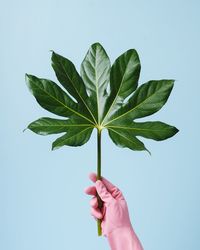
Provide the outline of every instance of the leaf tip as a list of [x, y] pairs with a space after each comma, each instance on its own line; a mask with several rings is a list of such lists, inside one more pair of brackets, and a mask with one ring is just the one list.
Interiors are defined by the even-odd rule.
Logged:
[[22, 132], [24, 132], [29, 128], [27, 127], [23, 129]]
[[99, 43], [101, 42], [94, 42], [91, 46], [92, 49], [98, 49], [96, 48], [100, 49], [103, 49], [103, 46]]
[[31, 83], [33, 79], [33, 75], [27, 74], [26, 72], [25, 77], [25, 81], [28, 88], [31, 93], [33, 94], [33, 90], [31, 85], [33, 84]]
[[54, 144], [53, 142], [51, 149], [51, 151], [54, 151], [58, 149], [60, 147], [58, 145], [54, 145]]
[[172, 131], [171, 136], [168, 137], [171, 137], [175, 135], [179, 132], [179, 128], [178, 130], [177, 128], [172, 126]]
[[152, 156], [151, 152], [146, 148], [145, 149], [148, 153], [151, 157]]
[[29, 82], [35, 78], [37, 78], [35, 76], [27, 73], [25, 75], [25, 80], [28, 85], [29, 83]]
[[51, 64], [54, 69], [54, 66], [56, 65], [54, 65], [57, 60], [58, 54], [56, 54], [56, 52], [52, 50], [51, 51], [52, 55], [51, 53]]
[[52, 59], [55, 55], [56, 57], [56, 54], [54, 50], [50, 50], [51, 54], [52, 53], [51, 57]]
[[25, 80], [28, 80], [30, 75], [27, 73], [25, 73]]
[[171, 79], [169, 80], [172, 86], [173, 86], [176, 80], [175, 79]]
[[96, 43], [95, 41], [92, 45], [92, 47], [95, 46], [100, 46], [98, 45], [102, 46], [101, 45], [100, 43], [96, 41]]
[[175, 127], [175, 133], [176, 135], [179, 131], [179, 129]]

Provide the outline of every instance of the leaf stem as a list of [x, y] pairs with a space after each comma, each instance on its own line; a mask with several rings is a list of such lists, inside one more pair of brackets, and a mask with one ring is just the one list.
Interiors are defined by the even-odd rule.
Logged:
[[97, 180], [100, 180], [101, 178], [101, 130], [99, 129], [97, 129]]
[[[100, 180], [101, 178], [101, 129], [98, 129], [97, 127], [97, 180]], [[101, 220], [99, 219], [97, 219], [97, 226], [98, 232], [98, 236], [101, 236], [102, 235], [101, 224]], [[98, 206], [101, 211], [102, 205], [103, 207], [103, 203], [102, 201], [98, 194], [97, 192], [97, 194]]]

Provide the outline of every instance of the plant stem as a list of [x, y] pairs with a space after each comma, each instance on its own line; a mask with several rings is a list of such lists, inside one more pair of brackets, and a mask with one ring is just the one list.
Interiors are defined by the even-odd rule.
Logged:
[[[101, 129], [97, 129], [97, 180], [100, 180], [101, 178]], [[101, 221], [102, 220], [98, 219], [97, 220], [98, 236], [101, 236], [102, 234], [101, 225]], [[103, 203], [101, 199], [98, 194], [97, 192], [97, 194], [98, 206], [100, 210], [101, 210], [101, 209], [103, 205]]]

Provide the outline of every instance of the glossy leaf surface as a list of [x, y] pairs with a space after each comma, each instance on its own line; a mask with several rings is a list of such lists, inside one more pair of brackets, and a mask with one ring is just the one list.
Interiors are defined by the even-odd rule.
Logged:
[[95, 121], [99, 124], [100, 124], [102, 120], [102, 116], [104, 111], [106, 98], [107, 96], [107, 88], [109, 83], [110, 71], [110, 61], [105, 51], [101, 45], [97, 43], [91, 46], [86, 55], [81, 65], [81, 75], [83, 80], [85, 84], [86, 89], [90, 97], [88, 101], [88, 104], [91, 110], [95, 117]]
[[62, 119], [44, 117], [37, 120], [28, 125], [28, 129], [40, 135], [45, 135], [65, 133], [52, 143], [52, 149], [56, 149], [65, 145], [72, 146], [80, 146], [86, 143], [90, 138], [93, 128], [100, 130], [104, 129], [108, 129], [109, 135], [112, 141], [119, 147], [125, 147], [136, 151], [147, 150], [144, 144], [138, 136], [159, 141], [167, 139], [174, 135], [179, 131], [175, 127], [159, 121], [139, 122], [135, 120], [151, 115], [160, 110], [167, 101], [170, 94], [173, 88], [174, 80], [152, 80], [137, 87], [141, 68], [139, 57], [135, 49], [130, 49], [117, 58], [111, 67], [109, 58], [103, 47], [99, 43], [95, 43], [89, 49], [81, 65], [80, 75], [74, 65], [70, 60], [52, 51], [52, 66], [54, 70], [61, 87], [54, 82], [36, 77], [32, 75], [26, 75], [26, 79], [27, 85], [41, 107], [59, 116], [66, 117]]

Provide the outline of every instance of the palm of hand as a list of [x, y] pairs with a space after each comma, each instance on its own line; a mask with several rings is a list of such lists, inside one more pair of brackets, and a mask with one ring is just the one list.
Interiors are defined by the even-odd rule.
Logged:
[[113, 199], [110, 203], [106, 204], [105, 202], [104, 204], [103, 211], [102, 228], [102, 234], [106, 236], [115, 230], [115, 229], [123, 227], [129, 227], [131, 226], [130, 221], [127, 204], [125, 200], [123, 199], [118, 199], [120, 200]]

